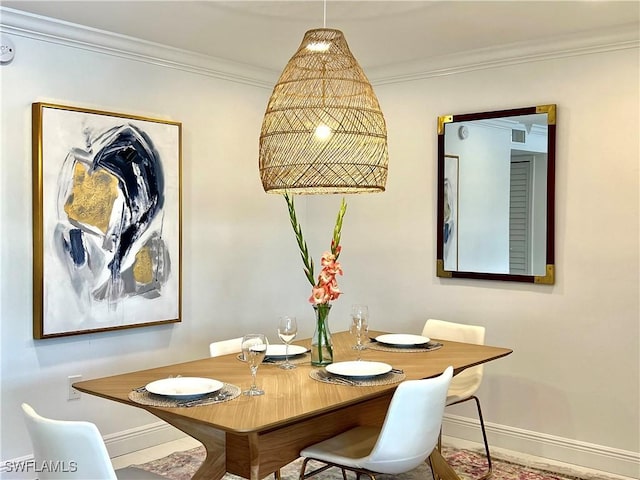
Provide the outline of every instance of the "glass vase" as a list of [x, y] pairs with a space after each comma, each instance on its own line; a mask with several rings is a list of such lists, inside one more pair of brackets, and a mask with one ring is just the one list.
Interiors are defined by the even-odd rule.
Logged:
[[316, 325], [311, 344], [311, 364], [314, 366], [324, 366], [333, 363], [333, 347], [328, 323], [331, 304], [318, 304], [313, 306], [316, 317]]

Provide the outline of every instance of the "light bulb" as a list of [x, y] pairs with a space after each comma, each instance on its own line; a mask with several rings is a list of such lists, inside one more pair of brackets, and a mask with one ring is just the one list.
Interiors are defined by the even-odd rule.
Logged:
[[324, 52], [328, 51], [330, 47], [330, 43], [328, 42], [320, 41], [318, 42], [314, 42], [310, 43], [305, 47], [309, 50], [315, 52]]
[[326, 140], [330, 137], [332, 133], [331, 128], [324, 124], [321, 124], [316, 127], [314, 134], [317, 139], [322, 141]]

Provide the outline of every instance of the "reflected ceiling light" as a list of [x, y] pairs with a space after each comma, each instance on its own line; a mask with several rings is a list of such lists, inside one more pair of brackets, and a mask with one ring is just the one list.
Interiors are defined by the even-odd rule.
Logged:
[[350, 51], [342, 31], [323, 28], [307, 31], [298, 49], [286, 66], [274, 88], [268, 103], [262, 126], [259, 145], [259, 169], [264, 190], [269, 193], [317, 194], [379, 192], [384, 191], [387, 177], [388, 157], [386, 124], [374, 91], [362, 69]]

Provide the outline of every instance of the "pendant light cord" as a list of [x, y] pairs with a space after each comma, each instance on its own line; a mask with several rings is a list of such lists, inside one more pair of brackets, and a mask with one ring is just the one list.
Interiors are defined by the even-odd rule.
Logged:
[[324, 0], [323, 3], [323, 28], [326, 28], [326, 0]]

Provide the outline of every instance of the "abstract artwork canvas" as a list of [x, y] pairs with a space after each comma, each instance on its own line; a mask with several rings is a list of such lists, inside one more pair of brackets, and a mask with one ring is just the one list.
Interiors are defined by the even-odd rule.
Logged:
[[34, 323], [34, 338], [38, 339], [168, 323], [181, 321], [181, 123], [53, 104], [33, 103], [32, 108], [33, 133]]

